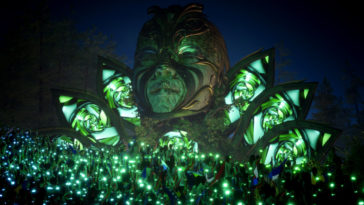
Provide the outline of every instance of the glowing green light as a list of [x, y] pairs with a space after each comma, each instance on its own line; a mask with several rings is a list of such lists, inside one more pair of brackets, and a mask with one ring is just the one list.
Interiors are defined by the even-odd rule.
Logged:
[[225, 193], [225, 195], [230, 195], [231, 191], [230, 190], [226, 190]]
[[351, 176], [351, 181], [356, 181], [356, 176]]
[[72, 123], [72, 127], [79, 131], [84, 135], [86, 136], [90, 133], [103, 131], [105, 128], [109, 127], [109, 121], [103, 110], [101, 110], [99, 106], [95, 104], [88, 103], [80, 106], [78, 111], [75, 115], [74, 119]]
[[300, 94], [299, 90], [290, 90], [286, 92], [287, 94], [295, 105], [298, 106], [300, 106], [299, 97], [299, 92]]
[[134, 102], [133, 101], [131, 95], [132, 91], [131, 82], [129, 78], [127, 77], [120, 77], [113, 79], [104, 89], [105, 98], [108, 102], [110, 107], [112, 108], [121, 107], [126, 108], [130, 108], [132, 107]]
[[183, 46], [178, 50], [178, 54], [191, 53], [195, 53], [199, 51], [195, 50], [197, 49], [190, 46]]
[[62, 104], [67, 102], [71, 100], [73, 97], [67, 96], [59, 96], [59, 102], [62, 103]]
[[272, 98], [267, 102], [263, 104], [262, 105], [263, 112], [262, 121], [261, 123], [264, 130], [265, 131], [267, 131], [271, 129], [275, 126], [279, 124], [280, 124], [291, 115], [292, 111], [292, 109], [290, 105], [285, 101], [281, 95], [277, 95], [273, 98]]
[[252, 73], [248, 71], [243, 69], [232, 82], [232, 86], [233, 84], [234, 86], [232, 91], [234, 100], [239, 104], [242, 101], [247, 101], [251, 99], [254, 95], [258, 87], [261, 83], [258, 77]]
[[311, 146], [314, 150], [316, 150], [316, 146], [318, 139], [320, 135], [320, 132], [316, 130], [310, 129], [305, 129], [306, 132], [308, 136], [309, 142]]
[[[115, 70], [103, 69], [102, 73], [103, 81], [107, 80], [109, 78], [115, 74]], [[102, 63], [103, 66], [106, 66], [106, 63]]]
[[309, 89], [304, 89], [304, 98], [306, 99], [309, 92]]
[[147, 185], [147, 189], [150, 190], [151, 190], [152, 186], [151, 188], [151, 185]]
[[325, 132], [322, 140], [322, 146], [324, 146], [329, 139], [330, 139], [331, 135], [332, 134], [326, 133]]
[[225, 183], [223, 183], [223, 187], [225, 188], [229, 186], [228, 185], [225, 181]]
[[364, 205], [364, 201], [362, 200], [361, 199], [358, 203], [358, 205]]
[[265, 72], [265, 70], [263, 66], [262, 61], [263, 60], [259, 59], [255, 61], [250, 64], [249, 67], [250, 68], [254, 70], [259, 72], [260, 73], [264, 74]]
[[330, 188], [334, 188], [335, 186], [335, 184], [333, 183], [331, 183], [329, 184]]

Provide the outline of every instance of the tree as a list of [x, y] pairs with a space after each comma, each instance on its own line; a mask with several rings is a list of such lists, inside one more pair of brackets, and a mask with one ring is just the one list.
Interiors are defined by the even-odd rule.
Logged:
[[313, 108], [317, 111], [312, 115], [313, 119], [330, 125], [342, 129], [347, 128], [350, 124], [350, 114], [349, 110], [345, 108], [343, 104], [343, 99], [339, 98], [333, 94], [333, 90], [330, 83], [326, 77], [325, 77], [322, 82], [317, 89], [316, 94], [314, 101]]
[[275, 77], [276, 75], [276, 82], [277, 84], [282, 83], [289, 81], [295, 80], [296, 78], [296, 74], [294, 71], [287, 69], [287, 65], [288, 67], [291, 63], [291, 60], [289, 59], [290, 53], [289, 49], [285, 47], [283, 42], [281, 42], [276, 45], [276, 54], [277, 52], [276, 61], [277, 61], [276, 68]]
[[97, 55], [105, 55], [119, 58], [114, 53], [115, 44], [108, 39], [108, 37], [101, 33], [97, 33], [95, 29], [89, 31], [83, 32], [78, 31], [75, 27], [75, 23], [70, 20], [62, 20], [56, 21], [52, 20], [51, 15], [48, 11], [46, 4], [40, 4], [31, 8], [15, 21], [16, 23], [2, 36], [0, 62], [1, 73], [0, 76], [0, 87], [3, 97], [0, 103], [0, 122], [15, 126], [19, 126], [29, 128], [58, 125], [53, 105], [50, 89], [56, 87], [70, 87], [78, 89], [87, 90], [92, 92], [96, 90], [95, 86], [96, 66]]
[[363, 102], [364, 102], [360, 92], [364, 87], [364, 81], [360, 75], [355, 74], [349, 63], [350, 62], [345, 63], [347, 64], [346, 68], [344, 71], [343, 80], [350, 83], [346, 83], [345, 96], [346, 101], [351, 107], [352, 105], [354, 111], [353, 116], [359, 126], [364, 124], [363, 107]]

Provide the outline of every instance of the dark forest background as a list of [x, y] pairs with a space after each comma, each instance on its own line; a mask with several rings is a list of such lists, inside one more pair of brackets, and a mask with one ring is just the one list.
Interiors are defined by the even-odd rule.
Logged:
[[[90, 92], [95, 92], [96, 86], [96, 75], [97, 55], [109, 56], [123, 61], [124, 58], [115, 54], [116, 43], [108, 36], [94, 28], [84, 32], [77, 30], [73, 19], [54, 19], [45, 3], [40, 3], [19, 11], [22, 15], [17, 15], [17, 19], [12, 19], [12, 24], [2, 33], [0, 41], [0, 88], [1, 92], [0, 109], [0, 126], [13, 126], [28, 129], [35, 129], [41, 127], [59, 126], [52, 100], [51, 88], [66, 87], [84, 90]], [[336, 96], [330, 81], [325, 78], [319, 85], [309, 116], [310, 119], [325, 123], [343, 130], [342, 136], [337, 140], [336, 148], [337, 153], [352, 160], [353, 165], [359, 163], [356, 167], [360, 167], [364, 163], [356, 162], [355, 157], [360, 156], [360, 152], [363, 147], [364, 129], [364, 98], [361, 94], [364, 86], [364, 81], [362, 76], [355, 75], [349, 61], [343, 71], [343, 79], [342, 84], [345, 88], [345, 96]], [[276, 82], [279, 83], [291, 80], [299, 80], [300, 76], [295, 75], [294, 71], [289, 70], [289, 53], [282, 43], [277, 43]]]
[[14, 22], [6, 32], [2, 35], [1, 44], [0, 69], [1, 67], [0, 83], [2, 95], [0, 107], [0, 123], [27, 128], [33, 128], [54, 126], [58, 125], [57, 119], [55, 115], [54, 105], [52, 101], [51, 88], [64, 87], [79, 89], [91, 92], [95, 91], [95, 87], [97, 55], [110, 56], [123, 61], [123, 59], [114, 54], [115, 43], [110, 40], [107, 36], [91, 27], [88, 31], [81, 32], [76, 29], [75, 24], [71, 19], [53, 20], [45, 2], [31, 7], [27, 7], [18, 18], [11, 21]]

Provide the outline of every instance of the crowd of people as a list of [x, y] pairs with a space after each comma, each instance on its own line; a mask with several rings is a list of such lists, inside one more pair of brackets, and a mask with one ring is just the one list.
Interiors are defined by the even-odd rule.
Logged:
[[261, 164], [259, 156], [252, 156], [248, 162], [236, 162], [228, 156], [221, 156], [217, 153], [200, 153], [193, 149], [171, 143], [163, 143], [153, 146], [134, 140], [124, 147], [119, 147], [110, 149], [90, 147], [81, 150], [66, 142], [61, 143], [53, 138], [37, 136], [27, 131], [11, 128], [1, 128], [0, 199], [0, 204], [84, 204], [88, 203], [99, 204], [283, 204], [321, 204], [325, 202], [344, 202], [350, 204], [363, 204], [364, 187], [360, 176], [344, 174], [342, 170], [341, 160], [333, 153], [329, 154], [327, 162], [323, 164], [312, 162], [298, 165], [288, 160], [274, 166]]

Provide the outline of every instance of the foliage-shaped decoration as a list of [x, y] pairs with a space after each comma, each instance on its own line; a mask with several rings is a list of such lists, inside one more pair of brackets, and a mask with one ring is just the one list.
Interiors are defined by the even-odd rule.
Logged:
[[160, 147], [164, 147], [166, 146], [174, 150], [179, 150], [184, 149], [189, 150], [194, 152], [198, 152], [198, 143], [188, 139], [188, 133], [184, 131], [180, 130], [175, 130], [167, 133], [165, 133], [163, 137], [159, 139], [159, 143]]
[[240, 135], [243, 130], [245, 131], [244, 135], [244, 139], [247, 144], [254, 144], [266, 133], [275, 126], [287, 121], [302, 119], [306, 117], [309, 106], [311, 103], [316, 83], [289, 83], [277, 86], [270, 89], [266, 90], [254, 100], [246, 111], [238, 126], [236, 134]]
[[[238, 159], [246, 160], [252, 155], [260, 154], [262, 163], [277, 165], [287, 159], [299, 164], [312, 158], [321, 159], [338, 136], [339, 131], [317, 123], [304, 121], [312, 101], [317, 84], [298, 81], [274, 86], [274, 48], [264, 51], [258, 51], [242, 60], [227, 72], [229, 82], [224, 100], [225, 118], [228, 136], [220, 136], [229, 138], [225, 146], [232, 147], [222, 149]], [[56, 99], [62, 122], [68, 126], [67, 131], [69, 135], [72, 129], [76, 134], [74, 138], [78, 140], [79, 144], [100, 146], [104, 144], [114, 146], [120, 144], [122, 139], [126, 140], [134, 135], [132, 129], [140, 124], [140, 117], [137, 105], [134, 99], [134, 93], [131, 80], [132, 72], [127, 66], [114, 60], [99, 56], [97, 80], [97, 91], [98, 97], [72, 90], [55, 90]], [[196, 142], [189, 140], [187, 134], [183, 131], [172, 131], [167, 133], [158, 140], [161, 147], [166, 146], [176, 149], [183, 147], [198, 152], [198, 146]], [[158, 113], [153, 116], [158, 119], [162, 116], [172, 118], [179, 117], [174, 113]], [[182, 113], [180, 117], [189, 113]]]
[[191, 143], [183, 132], [172, 132], [173, 136], [164, 140], [162, 134], [170, 130], [186, 130], [194, 141], [199, 142], [202, 150], [212, 150], [228, 155], [232, 155], [237, 159], [247, 159], [252, 155], [263, 153], [263, 162], [276, 164], [286, 159], [298, 162], [302, 159], [322, 156], [337, 136], [337, 131], [315, 123], [304, 121], [310, 107], [317, 83], [293, 82], [274, 86], [275, 49], [260, 50], [244, 58], [231, 68], [229, 68], [228, 56], [223, 38], [214, 25], [206, 19], [202, 11], [202, 5], [191, 4], [184, 7], [173, 6], [166, 9], [151, 7], [148, 12], [155, 15], [143, 26], [138, 38], [133, 70], [117, 60], [99, 56], [97, 68], [97, 96], [73, 90], [55, 90], [57, 109], [64, 125], [78, 133], [76, 137], [82, 143], [104, 144], [114, 146], [120, 145], [121, 141], [138, 136], [147, 138], [153, 134], [153, 142], [159, 141], [161, 145], [168, 145], [176, 147], [180, 144], [191, 149]]
[[97, 146], [101, 144], [113, 146], [117, 145], [128, 138], [124, 128], [125, 122], [114, 113], [103, 100], [89, 94], [74, 90], [54, 90], [54, 96], [58, 111], [59, 117], [64, 125], [71, 128], [83, 136], [84, 137], [76, 136], [78, 140], [82, 142], [85, 141], [83, 138], [87, 139]]
[[108, 104], [111, 109], [116, 109], [120, 117], [134, 125], [140, 125], [140, 118], [137, 106], [136, 105], [134, 97], [131, 79], [132, 73], [131, 69], [124, 64], [112, 59], [99, 56], [98, 59], [97, 81], [97, 85], [98, 95], [104, 97]]
[[297, 165], [313, 158], [322, 161], [329, 148], [333, 145], [340, 132], [338, 129], [330, 128], [325, 125], [320, 124], [307, 121], [297, 120], [299, 121], [290, 121], [277, 126], [265, 135], [263, 140], [258, 143], [254, 149], [264, 149], [261, 161], [266, 164], [272, 163], [273, 164], [281, 163], [284, 159], [294, 160]]
[[227, 75], [229, 82], [229, 92], [225, 98], [225, 102], [230, 108], [225, 112], [228, 117], [228, 124], [236, 122], [244, 113], [254, 99], [267, 88], [271, 88], [273, 86], [274, 70], [274, 49], [270, 49], [263, 52], [256, 52], [243, 59], [230, 69]]
[[252, 155], [263, 154], [261, 161], [265, 163], [277, 164], [286, 159], [301, 163], [305, 160], [313, 158], [321, 158], [332, 144], [327, 142], [334, 142], [338, 135], [339, 131], [317, 123], [303, 121], [306, 117], [312, 102], [317, 83], [308, 83], [300, 81], [292, 82], [279, 85], [273, 87], [274, 59], [274, 49], [268, 49], [270, 50], [257, 52], [245, 58], [231, 69], [228, 74], [230, 82], [228, 94], [225, 98], [225, 102], [228, 106], [226, 113], [228, 120], [234, 128], [230, 138], [232, 146], [235, 146], [233, 154], [237, 159], [247, 159]]

